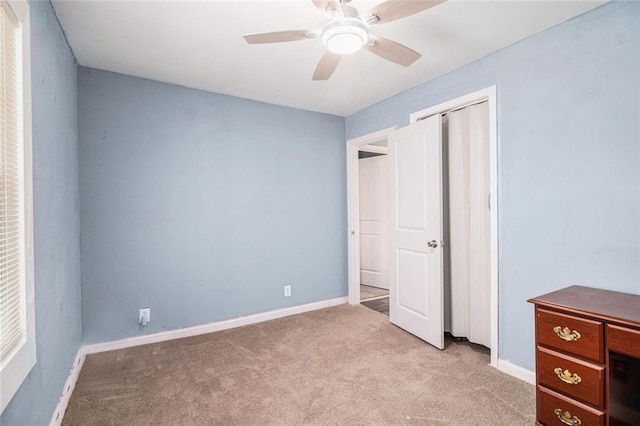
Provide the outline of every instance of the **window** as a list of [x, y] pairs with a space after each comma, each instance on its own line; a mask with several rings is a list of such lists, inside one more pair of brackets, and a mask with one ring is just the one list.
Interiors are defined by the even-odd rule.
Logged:
[[30, 85], [29, 48], [29, 25], [27, 0], [13, 0], [7, 3], [0, 0], [0, 412], [5, 408], [35, 363], [36, 359], [33, 281], [33, 233], [31, 155]]

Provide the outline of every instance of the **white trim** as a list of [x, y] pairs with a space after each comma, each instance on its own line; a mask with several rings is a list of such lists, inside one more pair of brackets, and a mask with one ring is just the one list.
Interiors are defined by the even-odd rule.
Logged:
[[86, 355], [82, 346], [78, 351], [78, 352], [64, 386], [63, 391], [49, 424], [49, 426], [58, 426], [62, 424], [62, 420], [72, 394], [75, 388], [81, 370], [86, 359]]
[[380, 300], [384, 299], [388, 299], [389, 297], [389, 295], [383, 295], [381, 296], [377, 296], [361, 300], [361, 302], [367, 302]]
[[200, 335], [234, 328], [316, 310], [346, 304], [348, 300], [346, 296], [337, 298], [325, 300], [317, 302], [274, 310], [237, 318], [179, 329], [123, 339], [109, 342], [87, 345], [82, 348], [84, 354], [89, 354], [121, 349], [136, 346], [161, 342], [176, 339]]
[[432, 115], [462, 108], [466, 106], [486, 100], [490, 100], [492, 96], [495, 98], [496, 85], [450, 100], [410, 114], [410, 123], [412, 124], [416, 122]]
[[536, 385], [536, 376], [535, 372], [524, 368], [512, 363], [509, 360], [499, 359], [498, 358], [497, 365], [498, 370], [511, 376], [519, 379], [528, 383], [532, 385]]
[[490, 200], [491, 216], [490, 220], [491, 224], [491, 290], [491, 343], [492, 347], [491, 354], [491, 364], [496, 367], [499, 357], [499, 324], [498, 319], [499, 297], [499, 246], [498, 199], [499, 194], [498, 181], [498, 143], [497, 120], [497, 100], [496, 85], [486, 89], [489, 104], [490, 136]]
[[387, 138], [397, 127], [391, 127], [367, 135], [352, 139], [347, 141], [347, 180], [348, 202], [348, 300], [350, 304], [360, 304], [360, 273], [359, 202], [359, 182], [358, 153], [359, 147]]
[[30, 33], [30, 9], [27, 0], [2, 0], [19, 21], [19, 29], [20, 35], [18, 39], [19, 61], [18, 84], [21, 94], [19, 101], [22, 125], [21, 130], [22, 142], [22, 177], [24, 188], [21, 199], [24, 215], [20, 233], [23, 264], [21, 266], [24, 279], [24, 287], [22, 291], [22, 299], [25, 309], [23, 320], [26, 327], [26, 336], [22, 341], [7, 358], [0, 369], [0, 414], [5, 409], [35, 364], [37, 357], [35, 319], [34, 279], [33, 206], [32, 162], [32, 114], [30, 53], [31, 55]]
[[485, 100], [489, 102], [489, 119], [490, 123], [489, 136], [490, 161], [491, 227], [491, 310], [490, 314], [491, 342], [491, 366], [498, 368], [498, 350], [499, 346], [498, 337], [498, 311], [499, 301], [498, 290], [499, 286], [498, 267], [498, 194], [498, 146], [497, 123], [497, 91], [495, 85], [410, 114], [410, 123], [414, 123], [431, 115], [443, 113]]

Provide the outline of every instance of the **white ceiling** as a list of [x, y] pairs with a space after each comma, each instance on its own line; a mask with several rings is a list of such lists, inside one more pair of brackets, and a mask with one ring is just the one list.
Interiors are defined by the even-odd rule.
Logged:
[[[319, 29], [328, 19], [309, 0], [205, 1], [137, 1], [53, 0], [54, 7], [80, 65], [281, 105], [344, 116], [350, 115], [370, 105], [446, 73], [600, 5], [605, 1], [488, 1], [452, 0], [410, 17], [375, 27], [371, 32], [404, 44], [421, 53], [423, 57], [407, 68], [391, 63], [365, 50], [344, 57], [329, 81], [311, 81], [314, 70], [325, 49], [319, 39], [273, 44], [247, 45], [242, 34], [293, 29]], [[354, 0], [351, 4], [362, 13], [381, 2]]]

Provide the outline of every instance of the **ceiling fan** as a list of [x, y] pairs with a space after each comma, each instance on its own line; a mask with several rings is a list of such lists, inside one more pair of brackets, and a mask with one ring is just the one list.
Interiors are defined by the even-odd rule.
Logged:
[[447, 0], [388, 0], [378, 5], [364, 14], [359, 14], [357, 10], [348, 4], [352, 0], [311, 0], [317, 8], [326, 13], [331, 19], [319, 30], [292, 30], [243, 35], [244, 39], [250, 44], [275, 43], [320, 38], [327, 49], [316, 68], [312, 80], [326, 80], [331, 77], [343, 55], [353, 53], [364, 47], [371, 52], [385, 59], [400, 65], [409, 66], [422, 56], [418, 53], [406, 46], [382, 37], [373, 35], [370, 30], [374, 26], [407, 17], [438, 5]]

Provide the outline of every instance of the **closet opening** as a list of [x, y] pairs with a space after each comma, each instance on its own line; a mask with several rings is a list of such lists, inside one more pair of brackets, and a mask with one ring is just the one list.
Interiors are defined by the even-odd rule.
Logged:
[[444, 273], [444, 331], [459, 341], [466, 341], [491, 349], [491, 232], [489, 122], [489, 104], [486, 100], [442, 113], [443, 134], [443, 191]]

